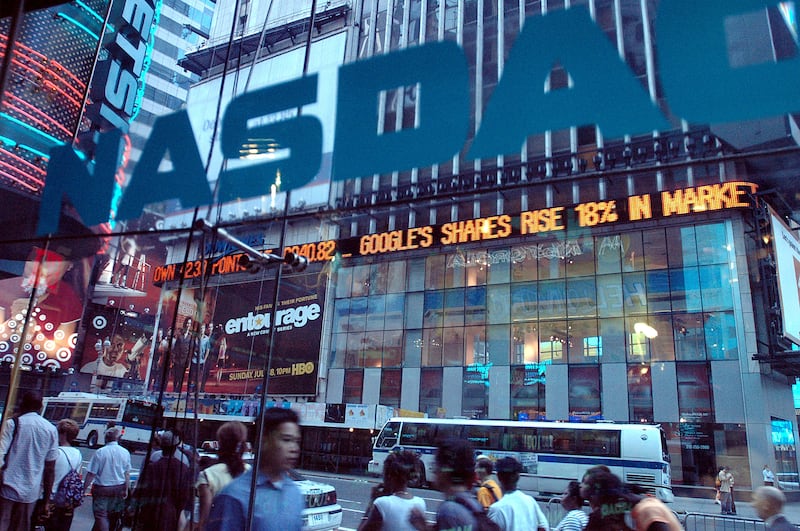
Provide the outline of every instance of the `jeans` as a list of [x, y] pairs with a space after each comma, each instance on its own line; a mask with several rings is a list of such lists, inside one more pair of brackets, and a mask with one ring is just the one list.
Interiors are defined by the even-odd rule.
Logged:
[[721, 494], [721, 510], [722, 514], [728, 514], [732, 513], [732, 496], [730, 491], [722, 491]]

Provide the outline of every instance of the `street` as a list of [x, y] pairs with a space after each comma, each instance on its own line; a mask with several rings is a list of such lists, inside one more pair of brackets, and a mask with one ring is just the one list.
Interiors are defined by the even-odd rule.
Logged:
[[[371, 489], [380, 479], [371, 477], [347, 476], [317, 471], [299, 471], [309, 479], [333, 485], [337, 492], [338, 502], [342, 507], [342, 529], [353, 530], [357, 528], [369, 500]], [[678, 497], [670, 508], [677, 513], [682, 520], [687, 513], [719, 516], [719, 508], [711, 499]], [[76, 511], [71, 530], [82, 531], [91, 529], [93, 522], [91, 497], [87, 497], [84, 502]], [[410, 489], [414, 494], [423, 498], [426, 502], [428, 519], [433, 521], [437, 509], [442, 500], [442, 496], [438, 491], [425, 489]], [[551, 524], [559, 521], [563, 514], [558, 502], [539, 499], [539, 503]], [[743, 501], [737, 501], [738, 517], [752, 519], [758, 518], [749, 502]], [[792, 522], [800, 522], [800, 503], [789, 503], [784, 511]], [[143, 453], [134, 453], [132, 457], [132, 465], [135, 471], [141, 467], [144, 457]], [[94, 450], [80, 447], [86, 465]], [[725, 524], [722, 528], [734, 528], [734, 521], [730, 519], [730, 525]]]

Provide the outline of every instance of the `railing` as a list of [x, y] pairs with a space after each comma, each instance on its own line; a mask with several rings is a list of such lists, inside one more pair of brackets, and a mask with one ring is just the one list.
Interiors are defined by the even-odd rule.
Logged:
[[766, 529], [763, 520], [727, 515], [696, 513], [687, 513], [682, 518], [679, 514], [679, 519], [683, 525], [686, 531], [710, 531], [714, 530], [747, 531], [761, 531]]

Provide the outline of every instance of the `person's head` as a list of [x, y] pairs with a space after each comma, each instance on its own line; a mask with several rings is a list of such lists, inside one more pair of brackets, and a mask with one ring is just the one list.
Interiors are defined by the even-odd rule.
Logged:
[[276, 479], [295, 466], [299, 458], [301, 437], [298, 414], [291, 409], [277, 408], [267, 408], [262, 415], [262, 437], [259, 455], [261, 472], [272, 478]]
[[523, 468], [522, 464], [513, 457], [505, 457], [498, 460], [495, 466], [496, 472], [502, 488], [504, 492], [516, 490], [518, 481]]
[[468, 488], [474, 483], [475, 473], [474, 450], [470, 442], [460, 439], [451, 438], [440, 443], [437, 449], [435, 460], [436, 474], [436, 483], [438, 488], [443, 491], [447, 491], [455, 487], [459, 488], [463, 487]]
[[174, 454], [176, 448], [181, 444], [182, 440], [180, 434], [177, 430], [172, 429], [170, 430], [165, 430], [159, 433], [159, 444], [162, 450], [163, 455], [170, 456]]
[[492, 460], [488, 456], [482, 455], [478, 455], [475, 460], [475, 472], [479, 480], [480, 481], [484, 481], [493, 473], [494, 467]]
[[217, 432], [216, 437], [219, 444], [218, 454], [224, 454], [241, 455], [244, 453], [246, 445], [244, 444], [247, 440], [247, 429], [245, 425], [238, 421], [230, 421], [221, 425]]
[[763, 467], [764, 470], [768, 470], [770, 468], [769, 466], [765, 464]]
[[383, 466], [383, 480], [384, 486], [389, 493], [397, 492], [405, 489], [412, 477], [416, 473], [417, 465], [419, 459], [416, 454], [407, 450], [399, 452], [391, 452], [386, 459]]
[[102, 362], [106, 365], [110, 367], [119, 362], [125, 351], [125, 338], [120, 334], [114, 334], [111, 339], [109, 348], [104, 348], [102, 356]]
[[20, 412], [23, 414], [33, 412], [39, 412], [43, 406], [43, 400], [41, 392], [37, 390], [26, 390], [22, 396], [20, 404]]
[[120, 429], [116, 427], [110, 427], [105, 433], [104, 438], [106, 443], [114, 442], [118, 441], [121, 435]]
[[80, 429], [78, 423], [71, 419], [62, 419], [56, 425], [59, 438], [59, 443], [63, 445], [72, 445], [78, 434]]
[[63, 256], [53, 251], [35, 248], [32, 252], [25, 264], [22, 282], [22, 287], [29, 293], [35, 289], [37, 296], [43, 295], [48, 289], [56, 286], [71, 266], [71, 262], [65, 260]]
[[589, 502], [592, 507], [598, 507], [606, 503], [613, 503], [620, 499], [625, 493], [625, 491], [622, 481], [605, 466], [601, 465], [589, 469], [584, 475], [580, 487], [580, 495]]
[[784, 494], [777, 488], [770, 486], [757, 487], [753, 494], [752, 503], [755, 510], [759, 517], [765, 520], [772, 516], [776, 515], [782, 512], [786, 500]]
[[192, 331], [193, 327], [193, 320], [191, 317], [187, 317], [184, 322], [183, 325], [183, 329], [184, 333], [187, 333]]
[[582, 487], [578, 481], [570, 481], [561, 497], [561, 504], [564, 509], [568, 511], [581, 508], [584, 503], [584, 499], [581, 495], [580, 488]]

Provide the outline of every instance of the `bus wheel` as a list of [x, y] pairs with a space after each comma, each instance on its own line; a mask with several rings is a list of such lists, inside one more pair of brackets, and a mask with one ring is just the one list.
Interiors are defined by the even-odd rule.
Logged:
[[98, 445], [98, 434], [96, 431], [92, 431], [87, 438], [87, 447], [92, 448], [96, 448]]

